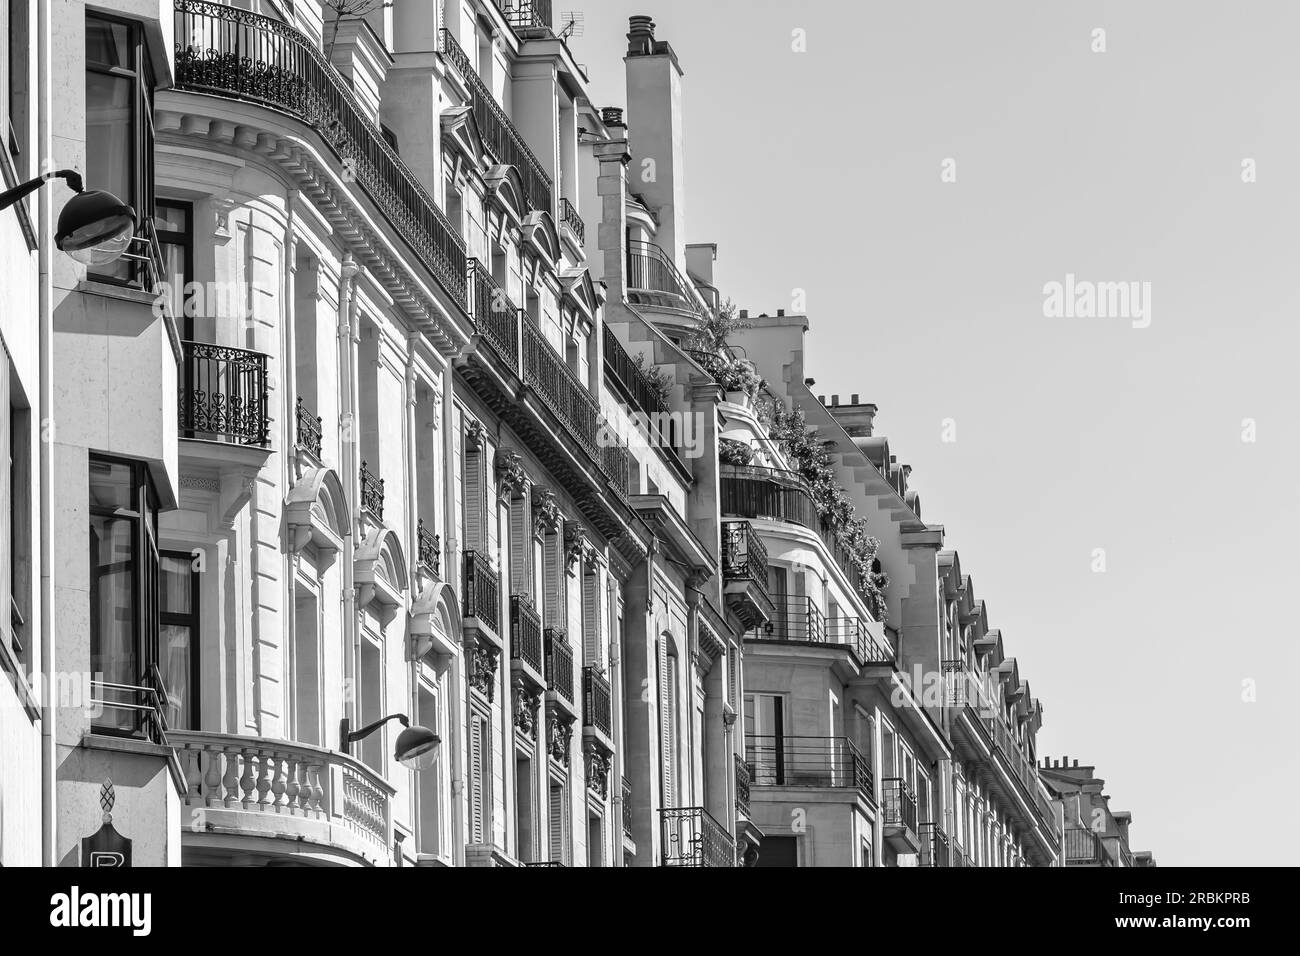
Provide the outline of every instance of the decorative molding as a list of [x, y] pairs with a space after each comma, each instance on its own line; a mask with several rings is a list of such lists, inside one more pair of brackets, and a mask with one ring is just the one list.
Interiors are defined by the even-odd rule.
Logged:
[[519, 454], [507, 449], [498, 449], [496, 456], [495, 467], [500, 497], [505, 498], [522, 497], [529, 482], [523, 459]]
[[530, 690], [522, 678], [516, 677], [512, 684], [514, 709], [514, 723], [520, 734], [537, 743], [539, 728], [538, 712], [541, 705], [541, 697], [539, 693]]
[[551, 758], [566, 765], [569, 761], [570, 742], [573, 730], [574, 719], [552, 708], [547, 716], [547, 749]]
[[469, 678], [471, 687], [486, 697], [490, 703], [494, 700], [495, 679], [499, 654], [499, 650], [484, 640], [478, 640], [473, 650]]
[[465, 431], [465, 446], [467, 451], [480, 451], [485, 447], [486, 439], [486, 429], [482, 422], [475, 419], [470, 419], [466, 422]]
[[180, 478], [179, 485], [181, 489], [218, 493], [220, 489], [220, 480], [215, 478], [187, 475]]
[[564, 530], [565, 563], [566, 569], [571, 570], [574, 564], [586, 556], [591, 549], [586, 536], [586, 531], [578, 523], [566, 523]]
[[591, 792], [596, 795], [603, 801], [608, 798], [611, 761], [610, 755], [591, 741], [587, 741], [583, 748], [586, 785]]
[[550, 489], [535, 487], [532, 496], [532, 505], [535, 533], [540, 535], [547, 532], [554, 533], [558, 532], [561, 518], [557, 496]]

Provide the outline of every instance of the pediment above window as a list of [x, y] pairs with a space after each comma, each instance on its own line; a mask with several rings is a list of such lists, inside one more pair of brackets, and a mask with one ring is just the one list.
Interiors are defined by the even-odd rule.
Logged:
[[370, 537], [358, 548], [354, 561], [354, 582], [357, 588], [357, 605], [362, 608], [374, 605], [383, 625], [387, 626], [403, 606], [409, 578], [407, 564], [400, 541], [393, 530], [381, 527], [371, 532]]
[[286, 499], [285, 512], [287, 531], [287, 544], [291, 553], [300, 553], [310, 543], [324, 559], [326, 568], [333, 563], [343, 546], [343, 539], [352, 533], [343, 485], [333, 469], [323, 466], [309, 470], [291, 489]]

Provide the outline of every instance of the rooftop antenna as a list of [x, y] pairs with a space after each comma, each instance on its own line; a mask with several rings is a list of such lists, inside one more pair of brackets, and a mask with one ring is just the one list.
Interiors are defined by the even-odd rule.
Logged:
[[581, 37], [584, 33], [584, 12], [576, 11], [561, 11], [560, 20], [563, 25], [558, 35], [559, 39], [566, 40], [572, 37]]

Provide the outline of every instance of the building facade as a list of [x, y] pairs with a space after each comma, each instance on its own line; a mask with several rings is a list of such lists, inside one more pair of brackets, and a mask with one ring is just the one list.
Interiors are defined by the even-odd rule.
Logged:
[[110, 0], [92, 5], [7, 0], [5, 187], [44, 173], [33, 157], [48, 156], [136, 209], [137, 227], [124, 257], [88, 266], [57, 251], [53, 233], [69, 193], [53, 182], [0, 214], [5, 307], [0, 317], [0, 438], [11, 459], [0, 480], [3, 709], [0, 713], [0, 864], [83, 865], [126, 838], [132, 865], [617, 866], [1059, 865], [1070, 800], [1041, 780], [1033, 741], [1043, 715], [938, 526], [925, 523], [907, 474], [872, 428], [875, 406], [814, 397], [804, 364], [805, 316], [736, 316], [715, 274], [716, 245], [688, 242], [682, 63], [648, 16], [629, 22], [625, 108], [598, 107], [548, 2], [474, 0], [339, 7], [320, 0]]

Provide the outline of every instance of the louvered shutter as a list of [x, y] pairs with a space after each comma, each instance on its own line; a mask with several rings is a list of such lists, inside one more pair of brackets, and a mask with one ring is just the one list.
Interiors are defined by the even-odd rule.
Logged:
[[739, 710], [739, 648], [729, 647], [728, 652], [728, 700], [734, 710]]
[[486, 448], [482, 446], [472, 451], [467, 445], [464, 456], [464, 488], [465, 544], [467, 549], [487, 553], [488, 545], [487, 520], [487, 497]]
[[533, 599], [533, 592], [531, 576], [532, 548], [531, 519], [528, 497], [519, 497], [512, 500], [510, 507], [509, 535], [510, 570], [514, 593], [521, 594]]
[[12, 468], [12, 429], [9, 372], [9, 356], [0, 344], [0, 640], [11, 640], [8, 635], [11, 617], [12, 563], [14, 559], [11, 549], [12, 539], [11, 516], [14, 500], [11, 484]]
[[676, 807], [675, 772], [675, 725], [672, 712], [675, 694], [675, 684], [672, 666], [673, 659], [669, 657], [665, 640], [661, 638], [658, 644], [658, 667], [659, 673], [658, 688], [661, 722], [661, 758], [665, 807]]
[[552, 784], [550, 790], [549, 813], [550, 848], [550, 860], [554, 862], [567, 863], [566, 819], [568, 810], [566, 788], [559, 784]]
[[584, 574], [582, 581], [583, 597], [582, 615], [583, 619], [583, 639], [584, 665], [603, 665], [602, 624], [601, 603], [599, 599], [601, 577], [598, 568], [593, 566], [588, 573]]
[[544, 600], [544, 619], [547, 627], [565, 627], [567, 615], [564, 560], [563, 555], [563, 535], [558, 533], [547, 533], [544, 542], [543, 553], [543, 564], [545, 581]]
[[471, 719], [469, 773], [470, 823], [470, 843], [479, 844], [486, 842], [485, 783], [485, 722], [482, 717], [475, 715]]

